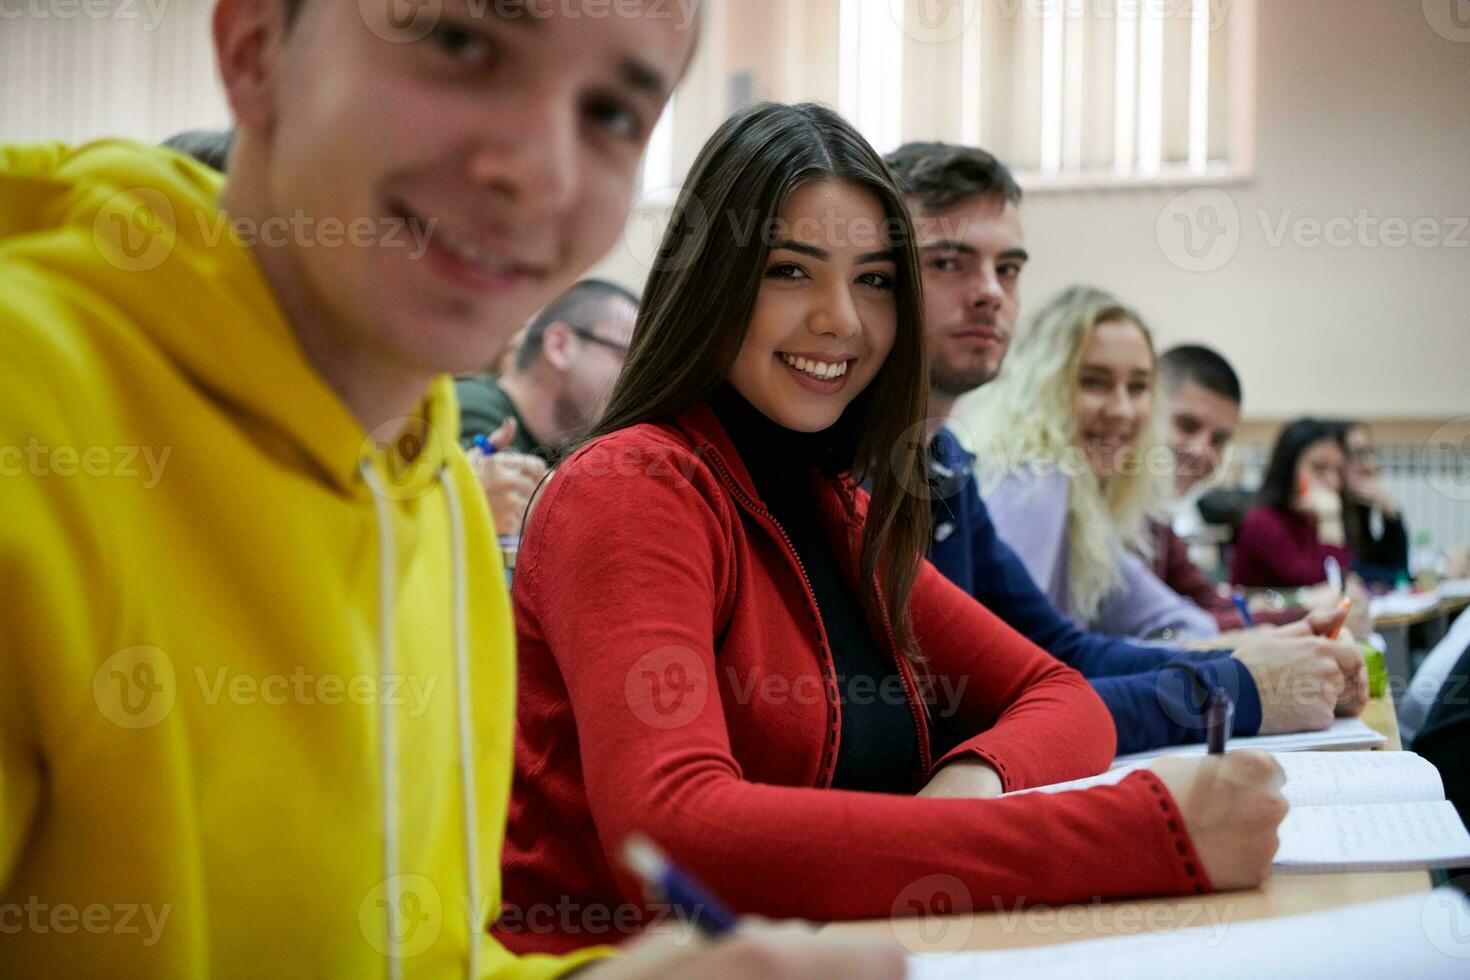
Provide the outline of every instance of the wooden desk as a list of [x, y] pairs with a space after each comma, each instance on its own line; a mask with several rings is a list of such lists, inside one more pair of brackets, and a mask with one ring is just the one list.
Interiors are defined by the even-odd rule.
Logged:
[[[893, 939], [911, 953], [939, 953], [974, 950], [1027, 948], [1111, 936], [1190, 928], [1217, 930], [1232, 923], [1302, 913], [1430, 890], [1430, 876], [1425, 872], [1417, 872], [1274, 876], [1258, 889], [1196, 897], [1084, 903], [1016, 909], [1013, 905], [967, 914], [839, 923], [823, 929], [828, 934]], [[1399, 749], [1401, 744], [1392, 703], [1388, 698], [1372, 699], [1363, 716], [1365, 722], [1389, 738], [1388, 748]]]

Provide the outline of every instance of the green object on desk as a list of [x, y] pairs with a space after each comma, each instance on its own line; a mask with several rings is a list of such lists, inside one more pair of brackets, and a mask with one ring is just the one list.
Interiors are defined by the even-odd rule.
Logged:
[[1376, 698], [1384, 696], [1388, 687], [1388, 677], [1383, 654], [1367, 642], [1363, 642], [1362, 647], [1368, 674], [1369, 695]]

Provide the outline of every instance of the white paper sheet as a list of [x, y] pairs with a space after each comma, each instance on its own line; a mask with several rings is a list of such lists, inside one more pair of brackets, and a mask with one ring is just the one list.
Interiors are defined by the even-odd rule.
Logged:
[[[1386, 744], [1387, 738], [1371, 728], [1359, 718], [1339, 718], [1325, 731], [1233, 738], [1227, 744], [1230, 750], [1251, 748], [1274, 752], [1293, 752], [1320, 749], [1368, 749]], [[1166, 747], [1118, 756], [1110, 768], [1123, 768], [1167, 755], [1203, 755], [1208, 749], [1203, 743]]]
[[909, 958], [909, 980], [1075, 980], [1080, 977], [1106, 977], [1121, 980], [1151, 980], [1176, 976], [1199, 980], [1241, 980], [1258, 976], [1279, 980], [1382, 980], [1396, 976], [1421, 980], [1463, 980], [1470, 972], [1470, 905], [1459, 891], [1444, 889], [1313, 913], [1227, 925], [1224, 930], [1200, 929], [1084, 941], [1024, 950], [969, 953]]

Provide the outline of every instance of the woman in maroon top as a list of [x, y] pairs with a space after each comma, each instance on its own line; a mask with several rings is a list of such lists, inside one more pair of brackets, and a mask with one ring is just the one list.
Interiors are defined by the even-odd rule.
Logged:
[[1309, 418], [1290, 423], [1281, 433], [1274, 448], [1259, 495], [1259, 503], [1243, 520], [1233, 554], [1231, 581], [1245, 587], [1312, 587], [1326, 580], [1325, 559], [1334, 558], [1346, 575], [1352, 561], [1343, 526], [1342, 493], [1345, 457], [1335, 424]]
[[498, 936], [516, 951], [567, 949], [619, 940], [658, 919], [618, 857], [629, 834], [647, 834], [739, 912], [830, 920], [1105, 896], [1194, 893], [1257, 884], [1268, 871], [1284, 806], [1276, 763], [1258, 753], [1163, 761], [1108, 788], [987, 800], [988, 796], [1099, 772], [1112, 761], [1115, 738], [1108, 713], [1082, 677], [1027, 641], [922, 561], [929, 506], [922, 457], [927, 382], [918, 258], [901, 194], [872, 148], [838, 115], [818, 106], [754, 105], [715, 133], [690, 173], [649, 280], [625, 371], [590, 439], [553, 473], [527, 524], [514, 591], [520, 663], [516, 766]]

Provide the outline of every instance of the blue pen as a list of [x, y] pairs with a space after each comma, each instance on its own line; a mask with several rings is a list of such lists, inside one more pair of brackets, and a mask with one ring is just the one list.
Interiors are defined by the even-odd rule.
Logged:
[[480, 450], [483, 455], [488, 456], [493, 456], [499, 451], [484, 434], [479, 434], [474, 437], [473, 442], [474, 446]]
[[698, 882], [671, 862], [661, 850], [644, 836], [634, 834], [625, 839], [623, 850], [624, 862], [643, 882], [651, 900], [667, 902], [678, 913], [690, 920], [705, 936], [716, 937], [732, 932], [738, 923], [735, 915], [716, 899]]
[[1249, 609], [1248, 603], [1244, 595], [1238, 591], [1232, 593], [1231, 600], [1241, 616], [1246, 628], [1253, 628], [1254, 624], [1253, 617]]

